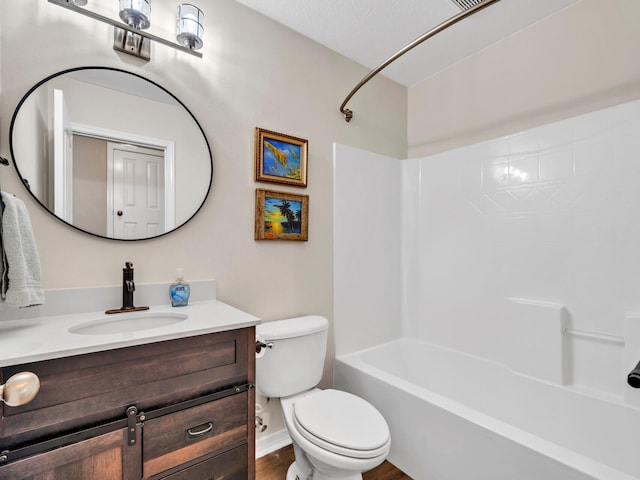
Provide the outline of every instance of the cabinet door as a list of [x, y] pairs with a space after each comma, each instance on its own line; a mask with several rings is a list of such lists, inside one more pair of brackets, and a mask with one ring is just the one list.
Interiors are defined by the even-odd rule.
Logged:
[[112, 432], [13, 462], [0, 468], [0, 479], [9, 480], [138, 480], [141, 476], [141, 456], [140, 437], [134, 446], [127, 446], [127, 429], [122, 429]]

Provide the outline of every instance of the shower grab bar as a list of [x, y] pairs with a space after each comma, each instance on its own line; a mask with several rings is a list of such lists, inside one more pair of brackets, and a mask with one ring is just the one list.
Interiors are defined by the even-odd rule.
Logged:
[[413, 41], [370, 72], [352, 89], [343, 102], [340, 107], [340, 112], [344, 115], [346, 122], [349, 122], [353, 116], [353, 112], [345, 107], [346, 105], [359, 89], [390, 64], [406, 53], [438, 33], [445, 30], [467, 17], [475, 13], [500, 0], [485, 0], [480, 3], [461, 12], [428, 31]]
[[596, 340], [604, 341], [611, 343], [624, 345], [625, 341], [624, 337], [596, 332], [589, 331], [577, 329], [563, 328], [563, 332], [569, 335]]

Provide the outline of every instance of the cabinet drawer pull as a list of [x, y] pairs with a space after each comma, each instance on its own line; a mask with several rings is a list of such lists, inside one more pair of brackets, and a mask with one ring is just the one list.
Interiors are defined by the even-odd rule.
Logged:
[[187, 439], [193, 439], [202, 436], [210, 432], [213, 428], [213, 422], [208, 422], [203, 424], [192, 427], [187, 430]]

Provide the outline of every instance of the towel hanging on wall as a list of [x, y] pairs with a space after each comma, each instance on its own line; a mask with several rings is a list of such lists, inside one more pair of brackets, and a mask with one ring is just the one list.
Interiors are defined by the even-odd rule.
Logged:
[[2, 195], [0, 190], [0, 300], [4, 300], [6, 291], [6, 287], [8, 284], [8, 269], [5, 252], [3, 245], [2, 222], [5, 206]]
[[44, 303], [44, 293], [40, 285], [41, 277], [40, 261], [35, 239], [26, 205], [19, 199], [12, 195], [0, 191], [0, 196], [4, 204], [4, 210], [2, 214], [2, 275], [0, 275], [0, 295], [11, 307], [27, 307]]
[[[0, 221], [4, 210], [5, 206], [1, 195], [0, 196]], [[0, 165], [8, 166], [9, 164], [8, 160], [4, 157], [0, 157]], [[2, 250], [1, 245], [1, 220], [0, 223], [0, 251]], [[1, 187], [0, 190], [1, 192]]]

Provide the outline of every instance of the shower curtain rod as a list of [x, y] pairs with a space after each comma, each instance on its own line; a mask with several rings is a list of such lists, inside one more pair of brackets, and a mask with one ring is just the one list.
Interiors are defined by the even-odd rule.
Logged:
[[340, 107], [340, 111], [344, 116], [346, 121], [349, 122], [353, 116], [353, 112], [345, 107], [346, 105], [359, 89], [365, 85], [370, 80], [390, 64], [412, 49], [438, 33], [457, 23], [467, 17], [475, 13], [500, 0], [484, 0], [476, 5], [467, 9], [452, 17], [422, 35], [406, 46], [388, 59], [376, 68], [372, 70], [352, 89], [343, 102]]

